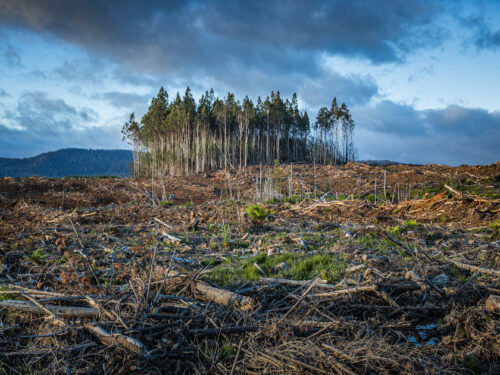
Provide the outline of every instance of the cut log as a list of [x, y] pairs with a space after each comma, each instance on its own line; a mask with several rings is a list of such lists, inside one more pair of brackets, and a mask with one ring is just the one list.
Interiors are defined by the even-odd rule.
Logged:
[[144, 346], [141, 342], [134, 338], [124, 335], [117, 333], [111, 334], [102, 328], [98, 326], [94, 326], [91, 324], [86, 324], [85, 326], [93, 336], [94, 336], [102, 343], [108, 346], [111, 346], [117, 344], [121, 346], [131, 353], [142, 354], [144, 351]]
[[194, 294], [196, 298], [198, 298], [204, 301], [212, 301], [217, 304], [227, 306], [231, 306], [235, 308], [239, 309], [243, 311], [248, 311], [252, 309], [254, 305], [253, 299], [249, 297], [240, 295], [236, 293], [224, 289], [212, 287], [208, 284], [201, 281], [197, 281], [194, 283], [195, 289]]
[[[64, 306], [46, 305], [44, 306], [46, 309], [59, 316], [67, 318], [99, 318], [99, 312], [97, 309], [85, 307]], [[10, 300], [6, 300], [4, 301], [0, 301], [0, 307], [8, 309], [37, 314], [47, 314], [44, 310], [33, 303], [28, 301]]]
[[171, 285], [173, 284], [190, 282], [192, 292], [195, 298], [208, 302], [212, 301], [217, 304], [225, 306], [229, 306], [245, 312], [251, 310], [254, 306], [253, 298], [245, 296], [223, 289], [214, 287], [205, 282], [193, 278], [186, 275], [184, 275], [177, 271], [169, 271], [167, 283]]
[[346, 273], [350, 273], [358, 271], [363, 269], [367, 267], [365, 264], [358, 264], [360, 265], [356, 265], [348, 267], [345, 271]]
[[500, 296], [495, 295], [491, 294], [486, 301], [485, 305], [486, 309], [492, 312], [500, 312]]

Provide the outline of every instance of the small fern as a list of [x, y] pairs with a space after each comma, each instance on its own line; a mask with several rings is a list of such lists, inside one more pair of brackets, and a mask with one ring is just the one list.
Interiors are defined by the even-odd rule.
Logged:
[[266, 218], [270, 215], [271, 215], [271, 210], [268, 209], [261, 205], [257, 204], [253, 204], [246, 207], [245, 211], [250, 219], [254, 225], [261, 226]]

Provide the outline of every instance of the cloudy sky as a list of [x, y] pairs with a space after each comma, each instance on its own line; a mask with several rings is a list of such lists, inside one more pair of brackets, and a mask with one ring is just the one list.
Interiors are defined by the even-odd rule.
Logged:
[[24, 157], [64, 147], [127, 148], [120, 135], [121, 126], [132, 110], [141, 116], [161, 85], [172, 95], [190, 85], [196, 98], [206, 89], [213, 88], [220, 97], [231, 91], [241, 98], [247, 94], [254, 99], [278, 89], [287, 97], [296, 90], [302, 108], [314, 116], [320, 106], [329, 105], [333, 96], [350, 105], [357, 126], [355, 136], [359, 159], [387, 159], [413, 163], [484, 164], [500, 160], [500, 1], [419, 1], [415, 0], [263, 1], [133, 1], [0, 0], [0, 157]]

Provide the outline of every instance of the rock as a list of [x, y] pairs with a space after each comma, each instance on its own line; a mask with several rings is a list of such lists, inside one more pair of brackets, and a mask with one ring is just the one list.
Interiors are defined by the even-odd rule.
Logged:
[[500, 312], [500, 296], [495, 295], [491, 294], [486, 301], [485, 306], [488, 311], [495, 312]]
[[449, 281], [449, 277], [448, 276], [444, 274], [441, 274], [436, 276], [432, 279], [432, 283], [437, 286], [442, 286], [446, 285]]
[[278, 273], [282, 271], [286, 271], [290, 269], [289, 265], [283, 261], [272, 268], [272, 272], [274, 273]]

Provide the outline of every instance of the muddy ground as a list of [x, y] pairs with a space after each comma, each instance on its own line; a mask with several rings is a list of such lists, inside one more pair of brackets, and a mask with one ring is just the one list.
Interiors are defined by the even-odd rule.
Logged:
[[[265, 167], [254, 166], [242, 171], [222, 171], [160, 181], [108, 178], [0, 178], [0, 373], [197, 373], [295, 374], [300, 373], [498, 373], [500, 352], [499, 294], [500, 288], [500, 163], [485, 166], [371, 166], [353, 163], [341, 167], [300, 164]], [[246, 208], [257, 203], [257, 211]]]

